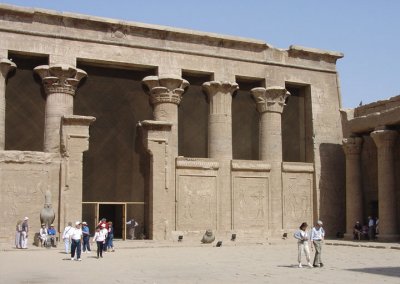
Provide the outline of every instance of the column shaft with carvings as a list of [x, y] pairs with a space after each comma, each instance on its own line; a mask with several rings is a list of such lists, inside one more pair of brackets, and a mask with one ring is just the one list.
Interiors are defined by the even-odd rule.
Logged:
[[343, 139], [343, 147], [346, 157], [346, 232], [345, 237], [349, 239], [353, 239], [353, 228], [356, 221], [363, 222], [363, 195], [362, 188], [360, 156], [362, 147], [362, 137], [351, 137]]
[[7, 76], [9, 72], [16, 68], [16, 64], [7, 59], [1, 59], [0, 62], [1, 77], [0, 78], [0, 151], [4, 150], [5, 148], [5, 111], [6, 103], [5, 98], [6, 86], [6, 82]]
[[60, 133], [61, 117], [64, 115], [73, 115], [73, 97], [75, 96], [76, 90], [81, 79], [87, 76], [86, 72], [69, 65], [58, 64], [56, 65], [44, 65], [36, 67], [34, 71], [39, 74], [42, 80], [47, 97], [46, 101], [45, 116], [44, 150], [46, 152], [60, 152]]
[[271, 165], [270, 182], [271, 201], [270, 199], [271, 209], [270, 226], [274, 234], [282, 233], [283, 223], [282, 176], [282, 127], [281, 118], [286, 99], [290, 94], [284, 87], [272, 87], [264, 88], [260, 87], [251, 89], [252, 95], [256, 101], [257, 109], [260, 114], [260, 151], [260, 160], [268, 161]]
[[377, 147], [378, 171], [378, 189], [379, 223], [379, 239], [390, 241], [398, 240], [399, 237], [397, 211], [397, 204], [394, 169], [394, 146], [399, 133], [396, 131], [384, 129], [380, 129], [370, 133]]
[[209, 101], [208, 149], [208, 154], [209, 158], [223, 159], [228, 160], [232, 160], [232, 95], [238, 88], [238, 84], [234, 82], [218, 81], [211, 81], [203, 84], [203, 90], [207, 93]]

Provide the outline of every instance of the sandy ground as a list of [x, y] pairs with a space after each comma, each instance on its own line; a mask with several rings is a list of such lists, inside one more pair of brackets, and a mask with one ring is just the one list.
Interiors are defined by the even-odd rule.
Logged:
[[218, 248], [211, 245], [204, 245], [185, 243], [156, 243], [141, 241], [116, 241], [116, 252], [106, 253], [102, 259], [95, 258], [95, 253], [83, 254], [81, 262], [73, 261], [59, 248], [48, 249], [32, 247], [26, 250], [11, 249], [0, 251], [0, 283], [189, 283], [348, 283], [400, 283], [400, 249], [392, 249], [390, 244], [378, 248], [349, 246], [344, 243], [326, 243], [323, 248], [324, 268], [297, 268], [297, 246], [295, 241], [288, 240], [274, 243], [255, 244], [238, 243], [228, 242]]

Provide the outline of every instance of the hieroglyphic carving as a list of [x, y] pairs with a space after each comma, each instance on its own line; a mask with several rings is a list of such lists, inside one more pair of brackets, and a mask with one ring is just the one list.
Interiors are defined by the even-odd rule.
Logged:
[[312, 219], [312, 176], [307, 173], [294, 173], [292, 174], [284, 174], [283, 185], [283, 210], [284, 228], [292, 229], [297, 227], [303, 222], [307, 222], [311, 223]]
[[266, 228], [266, 225], [268, 221], [268, 179], [265, 177], [246, 177], [238, 176], [234, 178], [233, 185], [233, 217], [234, 229]]
[[193, 230], [216, 229], [217, 222], [216, 218], [217, 214], [216, 201], [216, 176], [179, 175], [178, 180], [177, 212], [177, 224], [178, 230]]

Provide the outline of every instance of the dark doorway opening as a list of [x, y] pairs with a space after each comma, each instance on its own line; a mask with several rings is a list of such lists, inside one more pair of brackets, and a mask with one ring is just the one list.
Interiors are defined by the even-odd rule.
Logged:
[[123, 234], [124, 224], [123, 225], [124, 213], [124, 208], [123, 204], [99, 204], [99, 219], [106, 218], [108, 223], [109, 220], [113, 223], [114, 229], [114, 238], [122, 238]]

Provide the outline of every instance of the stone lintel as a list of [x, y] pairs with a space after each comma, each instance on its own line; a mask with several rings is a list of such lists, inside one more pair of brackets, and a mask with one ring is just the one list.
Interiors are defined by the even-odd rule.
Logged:
[[184, 169], [186, 168], [191, 169], [212, 170], [218, 170], [220, 166], [218, 161], [205, 158], [194, 158], [178, 157], [176, 160], [176, 168]]
[[138, 125], [142, 127], [146, 130], [157, 130], [162, 131], [162, 130], [166, 131], [170, 130], [173, 124], [171, 122], [161, 121], [149, 120], [139, 121]]
[[282, 170], [283, 172], [302, 173], [313, 173], [314, 171], [314, 164], [312, 163], [293, 162], [283, 162], [282, 165]]
[[325, 61], [334, 63], [339, 59], [344, 57], [344, 54], [340, 52], [330, 51], [315, 48], [311, 48], [295, 45], [291, 45], [288, 50], [289, 56], [304, 58], [310, 59], [313, 60], [323, 60]]
[[62, 121], [63, 125], [69, 125], [86, 126], [90, 126], [96, 119], [95, 117], [89, 116], [70, 115], [66, 115], [62, 117]]
[[271, 168], [271, 164], [267, 163], [269, 162], [254, 160], [255, 161], [247, 160], [232, 160], [231, 163], [231, 167], [232, 171], [255, 171], [270, 172]]
[[51, 153], [31, 151], [0, 151], [0, 163], [12, 163], [23, 164], [27, 163], [32, 164], [48, 164], [59, 161], [59, 154], [55, 153]]
[[399, 124], [400, 122], [400, 107], [395, 107], [390, 109], [379, 112], [372, 113], [364, 116], [354, 117], [356, 118], [351, 119], [347, 122], [349, 131], [353, 133], [362, 133], [369, 132], [374, 130], [378, 127], [382, 125], [387, 125], [387, 126]]

